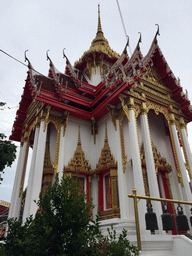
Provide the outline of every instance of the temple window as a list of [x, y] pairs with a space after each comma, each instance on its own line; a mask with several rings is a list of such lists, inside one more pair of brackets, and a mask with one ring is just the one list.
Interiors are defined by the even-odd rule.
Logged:
[[117, 164], [114, 159], [112, 154], [108, 143], [107, 132], [107, 128], [105, 125], [105, 135], [104, 146], [101, 151], [101, 155], [99, 159], [99, 161], [96, 167], [95, 173], [97, 174], [98, 180], [98, 211], [100, 211], [100, 218], [101, 220], [113, 218], [118, 218], [120, 217], [120, 213], [118, 195], [117, 174]]
[[91, 186], [92, 182], [93, 170], [91, 170], [91, 166], [88, 164], [88, 160], [85, 159], [85, 154], [82, 148], [80, 134], [80, 126], [79, 128], [78, 139], [77, 146], [76, 150], [75, 150], [73, 158], [70, 161], [67, 166], [64, 167], [64, 170], [65, 176], [74, 177], [72, 178], [77, 179], [77, 184], [81, 185], [82, 189], [82, 193], [83, 191], [86, 195], [87, 201], [91, 200], [92, 196], [91, 195]]

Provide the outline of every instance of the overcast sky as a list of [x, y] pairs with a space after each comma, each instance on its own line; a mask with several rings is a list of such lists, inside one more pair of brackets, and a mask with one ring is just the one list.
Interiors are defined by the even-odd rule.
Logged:
[[[84, 51], [88, 50], [97, 30], [98, 11], [97, 10], [98, 3], [100, 3], [101, 15], [101, 22], [104, 35], [108, 41], [112, 49], [119, 53], [121, 53], [126, 43], [126, 39], [121, 20], [116, 0], [76, 0], [19, 0], [15, 1], [11, 0], [1, 1], [0, 16], [0, 49], [20, 60], [24, 63], [24, 51], [28, 49], [27, 56], [35, 69], [45, 75], [48, 74], [49, 63], [46, 59], [46, 51], [50, 49], [49, 55], [58, 70], [64, 73], [65, 65], [65, 61], [62, 57], [62, 49], [66, 48], [65, 52], [72, 64], [81, 57]], [[127, 33], [130, 38], [130, 48], [133, 53], [139, 38], [138, 32], [142, 32], [142, 37], [141, 50], [144, 56], [147, 54], [157, 29], [155, 24], [159, 24], [160, 28], [160, 37], [158, 37], [158, 42], [164, 56], [176, 77], [180, 77], [181, 86], [188, 91], [189, 97], [192, 101], [192, 84], [191, 80], [192, 70], [192, 1], [188, 0], [119, 0], [123, 18]], [[1, 94], [0, 101], [7, 103], [7, 107], [0, 110], [0, 132], [4, 133], [9, 137], [15, 117], [15, 114], [20, 101], [27, 74], [27, 68], [0, 52], [0, 82]], [[5, 179], [0, 186], [0, 200], [10, 201], [16, 167], [15, 162], [12, 167], [5, 170], [6, 173], [1, 176]], [[188, 128], [190, 145], [192, 146], [192, 125], [189, 123]]]

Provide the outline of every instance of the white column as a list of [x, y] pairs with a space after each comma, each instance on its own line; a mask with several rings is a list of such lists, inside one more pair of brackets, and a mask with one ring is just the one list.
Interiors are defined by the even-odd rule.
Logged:
[[117, 158], [118, 166], [117, 170], [118, 174], [118, 187], [119, 199], [119, 203], [121, 219], [127, 219], [129, 210], [128, 208], [127, 183], [128, 181], [126, 180], [125, 173], [123, 173], [122, 155], [121, 148], [120, 128], [120, 122], [121, 121], [117, 120], [117, 131], [115, 132], [116, 140], [116, 146]]
[[64, 151], [65, 147], [65, 137], [64, 130], [64, 126], [65, 125], [61, 126], [60, 134], [60, 138], [59, 153], [58, 168], [58, 172], [59, 180], [61, 180], [63, 176], [64, 160], [65, 155]]
[[[47, 126], [45, 123], [45, 121], [41, 121], [39, 135], [38, 141], [37, 150], [34, 168], [34, 182], [31, 191], [31, 199], [29, 209], [29, 213], [30, 215], [33, 214], [34, 216], [38, 208], [37, 204], [33, 201], [35, 200], [38, 201], [40, 192], [41, 191], [42, 181], [43, 169], [44, 163], [44, 159], [46, 142], [47, 130]], [[44, 124], [46, 128], [44, 129]]]
[[23, 161], [23, 152], [24, 150], [23, 143], [21, 143], [20, 148], [20, 149], [17, 165], [15, 176], [13, 189], [12, 191], [11, 202], [10, 206], [9, 211], [8, 219], [13, 217], [14, 202], [16, 201], [16, 189], [19, 185], [19, 176], [21, 176], [20, 173], [22, 173], [22, 169], [21, 164]]
[[22, 151], [20, 156], [20, 160], [18, 164], [16, 173], [17, 177], [15, 177], [16, 181], [16, 184], [14, 184], [14, 188], [15, 186], [13, 193], [14, 193], [13, 198], [13, 206], [11, 214], [13, 216], [9, 216], [15, 218], [19, 218], [20, 214], [21, 202], [23, 189], [22, 178], [24, 183], [24, 181], [26, 168], [27, 163], [28, 151], [28, 141], [24, 140], [26, 141], [23, 144]]
[[[133, 167], [133, 175], [135, 187], [138, 195], [145, 195], [143, 178], [141, 164], [140, 156], [139, 143], [138, 139], [136, 122], [135, 118], [134, 103], [132, 98], [130, 98], [130, 100], [128, 104], [129, 110], [129, 114], [130, 122], [128, 123], [129, 127], [130, 137], [129, 135], [130, 141], [131, 152]], [[146, 204], [145, 200], [141, 200], [138, 204], [139, 219], [140, 227], [141, 235], [148, 234], [150, 233], [146, 231], [145, 218], [146, 208]]]
[[[180, 169], [182, 177], [184, 187], [182, 187], [183, 200], [188, 201], [192, 202], [192, 194], [190, 189], [189, 182], [187, 175], [187, 173], [183, 159], [182, 152], [180, 146], [179, 139], [177, 133], [175, 122], [175, 119], [173, 114], [171, 114], [170, 117], [172, 133], [173, 133], [173, 137], [175, 145], [177, 155]], [[186, 214], [189, 220], [190, 217], [190, 210], [191, 206], [186, 205], [185, 207], [186, 211]]]
[[[144, 102], [142, 105], [142, 109], [140, 117], [141, 123], [141, 127], [143, 136], [144, 150], [145, 157], [147, 170], [148, 183], [149, 185], [150, 196], [160, 198], [160, 196], [157, 178], [154, 161], [152, 149], [151, 144], [150, 134], [147, 116], [146, 106]], [[161, 216], [162, 212], [161, 203], [156, 201], [152, 202], [154, 212], [155, 212], [157, 217], [159, 229], [158, 233], [160, 234], [164, 233], [163, 230]]]
[[[185, 124], [183, 119], [184, 118], [180, 119], [181, 132], [182, 132], [183, 141], [187, 156], [189, 166], [191, 175], [192, 173], [192, 155], [188, 139], [185, 127]], [[192, 177], [190, 177], [191, 184], [192, 186]]]
[[34, 176], [34, 169], [36, 157], [37, 149], [39, 134], [39, 128], [38, 126], [35, 130], [35, 135], [33, 147], [33, 152], [31, 162], [29, 177], [28, 181], [27, 192], [26, 196], [24, 209], [23, 216], [23, 222], [25, 222], [27, 217], [29, 217], [30, 213], [30, 206], [32, 198], [32, 190], [34, 183], [35, 185]]

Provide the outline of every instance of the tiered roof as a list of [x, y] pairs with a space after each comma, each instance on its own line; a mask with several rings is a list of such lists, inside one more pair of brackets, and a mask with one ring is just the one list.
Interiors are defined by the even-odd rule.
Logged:
[[[93, 116], [96, 122], [108, 112], [107, 106], [110, 104], [116, 106], [120, 103], [119, 94], [125, 94], [145, 76], [149, 67], [153, 67], [157, 72], [164, 85], [172, 92], [172, 99], [179, 104], [187, 122], [192, 121], [192, 108], [187, 96], [183, 91], [179, 79], [176, 79], [165, 59], [161, 51], [157, 41], [157, 32], [147, 55], [143, 58], [139, 45], [139, 41], [131, 57], [129, 58], [126, 51], [127, 43], [125, 48], [120, 56], [111, 49], [102, 32], [100, 18], [99, 12], [98, 27], [96, 36], [92, 43], [90, 49], [84, 53], [80, 60], [76, 63], [74, 68], [64, 53], [67, 61], [65, 74], [58, 71], [49, 57], [50, 65], [48, 77], [33, 72], [32, 64], [29, 64], [29, 69], [23, 93], [19, 107], [13, 127], [12, 135], [10, 136], [10, 140], [21, 141], [22, 127], [27, 117], [27, 111], [32, 102], [42, 102], [40, 110], [44, 108], [48, 105], [51, 105], [51, 109], [60, 112], [69, 111], [71, 116], [73, 116], [90, 121]], [[101, 57], [111, 63], [111, 69], [103, 76], [102, 81], [96, 87], [86, 81], [83, 76], [83, 70], [86, 65], [87, 58], [94, 60]], [[37, 118], [34, 115], [33, 119]]]

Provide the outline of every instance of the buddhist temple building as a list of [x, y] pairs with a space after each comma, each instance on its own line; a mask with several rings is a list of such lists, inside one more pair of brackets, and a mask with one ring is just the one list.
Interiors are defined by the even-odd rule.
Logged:
[[[94, 218], [100, 210], [101, 225], [104, 235], [112, 223], [118, 235], [124, 228], [128, 230], [128, 237], [130, 241], [136, 244], [136, 224], [133, 201], [129, 196], [135, 187], [138, 195], [192, 202], [191, 184], [192, 174], [192, 157], [187, 134], [187, 124], [192, 121], [192, 106], [178, 79], [174, 75], [163, 54], [158, 43], [159, 30], [155, 35], [147, 55], [143, 56], [140, 49], [140, 39], [131, 57], [127, 52], [128, 42], [120, 54], [116, 53], [110, 46], [103, 33], [99, 9], [96, 35], [91, 44], [90, 48], [72, 65], [69, 57], [63, 52], [66, 63], [65, 73], [58, 72], [47, 52], [47, 56], [50, 66], [47, 77], [35, 72], [28, 58], [28, 68], [27, 77], [17, 112], [10, 139], [14, 141], [20, 142], [20, 150], [9, 212], [9, 217], [19, 218], [29, 147], [33, 150], [23, 216], [23, 222], [29, 215], [37, 213], [37, 206], [34, 200], [38, 200], [40, 191], [53, 183], [56, 173], [61, 178], [64, 174], [70, 176], [77, 176], [83, 187], [88, 199], [92, 199], [95, 206], [92, 212]], [[163, 231], [161, 216], [163, 212], [161, 202], [153, 201], [153, 210], [156, 214], [159, 229], [152, 232], [146, 229], [145, 214], [147, 210], [146, 205], [146, 200], [140, 200], [137, 204], [143, 255], [175, 255], [192, 249], [192, 242], [187, 236], [192, 235], [190, 221], [188, 230], [184, 232], [178, 231], [177, 226], [171, 231]], [[169, 202], [168, 207], [171, 214], [177, 216], [177, 205]], [[190, 215], [190, 205], [182, 205], [184, 213], [189, 221]]]

